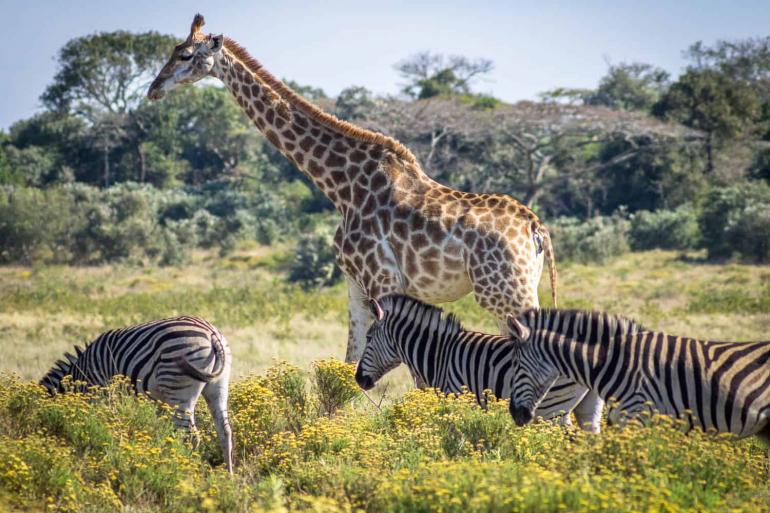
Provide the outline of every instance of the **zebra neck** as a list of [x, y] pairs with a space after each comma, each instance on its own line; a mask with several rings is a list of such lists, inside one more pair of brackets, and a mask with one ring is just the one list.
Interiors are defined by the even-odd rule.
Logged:
[[427, 386], [443, 389], [446, 378], [447, 355], [447, 345], [452, 337], [445, 333], [437, 331], [432, 331], [427, 327], [423, 326], [415, 336], [406, 337], [402, 346], [402, 360], [409, 368], [412, 374], [422, 379]]
[[552, 333], [550, 337], [544, 340], [544, 345], [541, 355], [559, 370], [561, 374], [588, 388], [594, 389], [597, 372], [603, 365], [608, 345], [600, 342], [587, 342], [560, 334]]

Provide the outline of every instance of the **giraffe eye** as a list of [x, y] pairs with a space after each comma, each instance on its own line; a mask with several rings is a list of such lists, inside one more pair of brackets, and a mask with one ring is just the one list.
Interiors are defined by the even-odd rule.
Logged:
[[191, 52], [188, 53], [184, 53], [180, 54], [179, 59], [183, 61], [187, 61], [193, 58], [193, 53]]

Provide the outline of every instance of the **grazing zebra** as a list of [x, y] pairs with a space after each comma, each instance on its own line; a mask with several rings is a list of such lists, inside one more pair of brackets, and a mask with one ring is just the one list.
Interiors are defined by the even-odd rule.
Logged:
[[[382, 376], [403, 362], [408, 366], [412, 374], [428, 385], [439, 389], [446, 393], [460, 393], [465, 386], [474, 394], [479, 404], [485, 405], [484, 390], [491, 390], [498, 398], [508, 397], [510, 392], [512, 341], [506, 337], [465, 331], [453, 315], [443, 316], [443, 310], [404, 295], [389, 295], [371, 305], [377, 320], [368, 331], [366, 345], [356, 372], [356, 382], [365, 390], [370, 390]], [[585, 388], [569, 380], [563, 380], [553, 388], [549, 396], [540, 406], [537, 413], [545, 419], [561, 416], [564, 424], [571, 424], [569, 414], [573, 410], [581, 427], [598, 433], [603, 402]]]
[[621, 317], [600, 313], [552, 310], [530, 310], [517, 319], [509, 318], [509, 329], [517, 340], [514, 346], [514, 365], [510, 409], [515, 422], [520, 425], [529, 422], [540, 401], [557, 379], [569, 378], [588, 387], [605, 400], [618, 401], [609, 413], [610, 423], [623, 423], [643, 412], [656, 412], [685, 420], [692, 427], [744, 437], [755, 434], [770, 442], [770, 342], [723, 342], [699, 340], [640, 329], [627, 329], [635, 323]]
[[184, 316], [154, 321], [139, 325], [105, 332], [84, 347], [75, 347], [75, 355], [66, 352], [64, 360], [59, 360], [39, 382], [52, 394], [63, 392], [62, 379], [70, 375], [73, 381], [81, 381], [91, 385], [105, 386], [116, 375], [126, 375], [137, 393], [148, 393], [152, 398], [176, 407], [175, 424], [189, 430], [195, 436], [194, 408], [199, 396], [203, 395], [214, 418], [223, 455], [228, 471], [232, 472], [232, 437], [227, 408], [229, 375], [231, 366], [231, 354], [226, 339], [214, 326], [200, 318]]

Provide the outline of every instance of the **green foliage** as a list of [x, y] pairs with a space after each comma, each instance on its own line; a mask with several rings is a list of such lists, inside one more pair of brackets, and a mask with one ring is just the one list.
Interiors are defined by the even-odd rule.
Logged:
[[738, 133], [756, 116], [758, 107], [756, 93], [746, 84], [714, 70], [691, 70], [681, 76], [669, 89], [654, 108], [655, 113], [661, 116], [677, 120], [690, 127], [701, 130], [721, 138], [732, 137]]
[[397, 64], [396, 68], [408, 82], [403, 91], [414, 98], [423, 99], [439, 96], [466, 95], [471, 92], [470, 85], [473, 79], [480, 75], [486, 74], [492, 71], [493, 67], [492, 61], [485, 59], [471, 60], [461, 56], [454, 56], [446, 57], [440, 54], [432, 54], [428, 52], [421, 52]]
[[268, 244], [277, 241], [290, 226], [285, 216], [286, 206], [273, 194], [261, 189], [250, 194], [222, 187], [183, 190], [161, 191], [149, 186], [128, 183], [101, 190], [79, 184], [43, 189], [5, 187], [0, 190], [0, 236], [5, 242], [0, 252], [0, 262], [98, 263], [120, 261], [158, 261], [163, 264], [183, 263], [192, 247], [227, 247], [241, 240], [256, 240]]
[[336, 258], [334, 248], [334, 228], [328, 225], [320, 225], [314, 232], [302, 235], [297, 242], [294, 261], [291, 265], [288, 281], [299, 283], [306, 289], [332, 285], [341, 279], [342, 274], [336, 263]]
[[726, 259], [736, 255], [748, 261], [761, 262], [770, 261], [770, 185], [760, 182], [721, 188], [713, 188], [707, 196], [703, 204], [702, 213], [699, 219], [700, 228], [703, 235], [703, 243], [711, 259]]
[[629, 250], [627, 235], [629, 228], [629, 222], [620, 215], [615, 215], [610, 217], [595, 217], [584, 220], [568, 217], [556, 218], [548, 223], [556, 254], [558, 258], [582, 263], [595, 262], [602, 262], [625, 253]]
[[339, 118], [350, 121], [365, 117], [375, 105], [373, 93], [364, 87], [360, 86], [352, 86], [342, 90], [335, 101], [335, 113]]
[[616, 65], [610, 65], [608, 72], [601, 80], [597, 91], [585, 97], [585, 103], [591, 105], [603, 105], [613, 108], [628, 110], [649, 110], [658, 99], [667, 86], [668, 72], [645, 63], [621, 63]]
[[748, 174], [750, 178], [758, 180], [763, 180], [770, 185], [770, 148], [764, 148], [757, 152], [751, 165], [748, 171]]
[[124, 31], [98, 33], [69, 40], [60, 51], [58, 57], [59, 68], [53, 82], [46, 90], [40, 99], [53, 110], [63, 111], [76, 110], [89, 115], [94, 111], [126, 112], [142, 98], [147, 80], [165, 61], [167, 49], [176, 44], [176, 39], [172, 36], [151, 32], [136, 34]]
[[689, 250], [695, 249], [700, 241], [700, 235], [696, 211], [690, 205], [684, 205], [675, 210], [639, 211], [632, 215], [629, 234], [630, 245], [633, 250], [645, 250], [658, 248], [662, 249]]

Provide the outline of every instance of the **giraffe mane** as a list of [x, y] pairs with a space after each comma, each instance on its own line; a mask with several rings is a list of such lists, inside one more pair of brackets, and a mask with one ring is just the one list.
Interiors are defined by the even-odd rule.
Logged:
[[327, 127], [340, 131], [345, 135], [365, 142], [381, 145], [391, 150], [399, 156], [411, 163], [417, 164], [417, 160], [412, 152], [401, 143], [392, 137], [365, 129], [346, 121], [341, 120], [317, 107], [308, 101], [270, 73], [254, 58], [250, 55], [246, 49], [230, 38], [224, 37], [224, 47], [250, 71], [256, 75], [283, 98], [314, 120]]
[[[594, 324], [604, 326], [605, 330], [618, 335], [630, 334], [648, 330], [642, 325], [633, 319], [620, 315], [597, 311], [588, 311], [573, 309], [554, 309], [550, 308], [538, 309], [533, 308], [522, 314], [519, 318], [528, 328], [536, 328], [556, 314], [562, 319], [560, 326], [565, 329], [565, 320], [572, 320], [570, 329], [577, 325], [584, 328], [588, 325]], [[557, 330], [558, 332], [567, 335], [566, 330]]]

